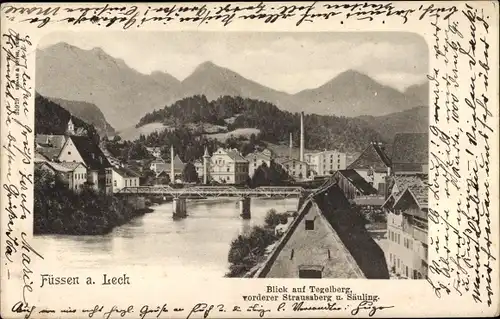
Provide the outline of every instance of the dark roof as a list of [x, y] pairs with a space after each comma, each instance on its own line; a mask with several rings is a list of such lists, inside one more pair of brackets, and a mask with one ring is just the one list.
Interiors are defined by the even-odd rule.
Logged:
[[400, 199], [403, 194], [406, 190], [410, 190], [415, 199], [421, 207], [427, 207], [428, 201], [428, 176], [425, 174], [419, 174], [417, 175], [398, 175], [391, 177], [394, 181], [398, 191], [392, 194], [393, 200], [389, 200], [389, 197], [384, 204], [385, 207], [392, 207], [398, 199]]
[[360, 175], [353, 169], [348, 169], [344, 170], [339, 170], [338, 173], [342, 175], [348, 180], [358, 189], [365, 195], [377, 194], [377, 190], [370, 184]]
[[422, 163], [424, 164], [428, 162], [428, 151], [429, 147], [428, 140], [429, 137], [427, 133], [397, 133], [394, 139], [392, 158], [392, 163]]
[[385, 152], [385, 146], [377, 143], [376, 142], [372, 142], [355, 161], [348, 166], [348, 169], [368, 169], [372, 168], [379, 171], [384, 170], [391, 166], [391, 161]]
[[[328, 220], [352, 257], [364, 274], [367, 279], [389, 279], [389, 273], [384, 253], [378, 244], [373, 239], [365, 228], [365, 222], [362, 216], [349, 208], [346, 208], [344, 202], [348, 199], [340, 199], [338, 192], [333, 192], [330, 188], [327, 193], [322, 193], [315, 196], [315, 200], [324, 215]], [[339, 205], [339, 201], [344, 204]]]
[[[278, 267], [281, 272], [288, 273], [287, 267], [281, 267], [279, 263], [276, 263], [281, 253], [287, 247], [287, 243], [293, 238], [293, 234], [301, 222], [310, 211], [316, 210], [318, 214], [324, 216], [320, 208], [314, 204], [313, 198], [308, 198], [301, 207], [299, 214], [292, 222], [280, 240], [276, 244], [273, 250], [254, 277], [266, 277], [274, 267]], [[336, 244], [332, 253], [332, 260], [330, 266], [332, 267], [335, 278], [364, 278], [364, 274], [355, 261], [341, 239], [339, 237], [335, 229], [331, 229], [331, 235]], [[332, 209], [348, 209], [349, 205], [348, 201], [343, 195], [342, 191], [335, 184], [327, 190], [331, 193], [337, 200]], [[312, 236], [309, 241], [307, 238], [301, 238], [300, 246], [305, 247], [303, 254], [307, 254], [312, 263], [317, 257], [313, 248], [317, 243]], [[325, 218], [325, 222], [328, 224], [331, 222], [324, 217], [319, 218]], [[284, 274], [283, 277], [289, 277]], [[308, 246], [312, 249], [307, 249]]]
[[98, 169], [107, 168], [111, 167], [111, 165], [106, 157], [101, 150], [98, 145], [89, 138], [85, 136], [71, 136], [70, 138], [73, 142], [84, 162], [86, 166], [90, 169]]
[[38, 148], [37, 146], [36, 152], [37, 152], [45, 157], [50, 160], [54, 160], [59, 156], [61, 149], [61, 148], [56, 147], [40, 146]]
[[[333, 229], [332, 235], [339, 241], [339, 248], [344, 252], [339, 254], [344, 258], [339, 258], [339, 264], [336, 273], [339, 278], [346, 277], [353, 277], [346, 274], [349, 269], [359, 269], [362, 273], [360, 277], [364, 277], [370, 279], [389, 279], [389, 274], [388, 269], [383, 251], [371, 237], [365, 229], [363, 217], [351, 209], [349, 202], [337, 184], [334, 183], [329, 186], [305, 201], [299, 214], [289, 227], [265, 263], [255, 277], [265, 277], [268, 273], [279, 254], [297, 227], [301, 220], [310, 209], [315, 209], [314, 201], [320, 210], [319, 213], [324, 216]], [[309, 243], [313, 249], [316, 243]]]

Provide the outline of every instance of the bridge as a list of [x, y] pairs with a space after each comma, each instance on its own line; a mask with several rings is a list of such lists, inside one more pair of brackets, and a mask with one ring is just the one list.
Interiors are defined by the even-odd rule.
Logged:
[[249, 188], [232, 186], [191, 186], [178, 188], [167, 185], [157, 185], [153, 186], [144, 186], [124, 187], [114, 195], [124, 195], [145, 196], [156, 195], [166, 197], [173, 197], [174, 218], [185, 218], [187, 213], [186, 208], [186, 198], [227, 197], [236, 197], [240, 198], [239, 202], [240, 212], [241, 216], [246, 219], [250, 218], [250, 197], [265, 198], [285, 198], [294, 197], [303, 198], [316, 190], [307, 190], [301, 187], [289, 186], [269, 186], [253, 188]]

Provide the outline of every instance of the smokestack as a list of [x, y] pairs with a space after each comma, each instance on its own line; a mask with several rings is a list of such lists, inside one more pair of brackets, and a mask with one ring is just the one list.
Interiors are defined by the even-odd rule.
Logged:
[[170, 152], [171, 154], [171, 168], [170, 166], [171, 174], [170, 172], [171, 179], [171, 183], [175, 183], [175, 179], [174, 162], [174, 149], [172, 144]]
[[304, 149], [305, 145], [304, 138], [304, 114], [305, 113], [301, 112], [300, 123], [300, 161], [304, 161]]
[[293, 141], [293, 133], [290, 133], [289, 149], [289, 158], [292, 158]]

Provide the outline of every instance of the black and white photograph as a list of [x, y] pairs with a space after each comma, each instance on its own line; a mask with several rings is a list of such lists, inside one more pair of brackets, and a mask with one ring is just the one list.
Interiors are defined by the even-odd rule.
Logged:
[[318, 33], [230, 32], [121, 32], [80, 33], [62, 32], [43, 37], [36, 51], [34, 231], [37, 247], [46, 247], [46, 258], [63, 258], [79, 269], [108, 265], [143, 267], [145, 272], [160, 265], [163, 277], [315, 278], [425, 279], [427, 275], [428, 227], [427, 220], [428, 128], [428, 46], [420, 35], [403, 32]]

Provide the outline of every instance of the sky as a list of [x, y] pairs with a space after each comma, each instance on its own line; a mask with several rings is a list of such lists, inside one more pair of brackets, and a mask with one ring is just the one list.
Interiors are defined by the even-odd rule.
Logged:
[[40, 50], [62, 41], [86, 50], [99, 47], [111, 56], [123, 59], [128, 66], [146, 74], [156, 71], [167, 72], [181, 81], [190, 75], [199, 64], [208, 61], [230, 69], [249, 79], [277, 90], [293, 93], [320, 86], [344, 71], [351, 69], [364, 73], [383, 84], [391, 86], [401, 91], [410, 85], [423, 83], [428, 73], [429, 53], [425, 40], [417, 34], [397, 32], [319, 32], [313, 33], [239, 32], [110, 32], [53, 33], [43, 38], [39, 44]]

